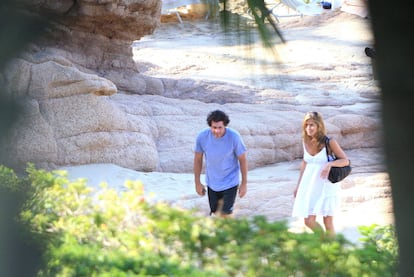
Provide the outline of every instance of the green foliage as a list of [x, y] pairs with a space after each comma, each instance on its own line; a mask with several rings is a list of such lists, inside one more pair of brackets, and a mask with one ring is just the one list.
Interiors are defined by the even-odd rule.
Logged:
[[398, 247], [396, 238], [395, 229], [391, 226], [383, 226], [373, 225], [369, 226], [362, 226], [359, 228], [360, 232], [364, 236], [362, 240], [364, 247], [355, 251], [361, 263], [361, 267], [370, 272], [375, 274], [375, 276], [393, 276], [392, 272], [390, 272], [389, 268], [396, 270], [398, 265]]
[[23, 185], [21, 181], [17, 176], [13, 170], [6, 167], [2, 165], [0, 165], [0, 181], [1, 187], [9, 190], [18, 192], [22, 191], [22, 185]]
[[116, 191], [103, 184], [99, 190], [95, 191], [82, 179], [70, 182], [63, 171], [48, 172], [29, 166], [26, 177], [19, 179], [8, 168], [0, 167], [0, 175], [9, 190], [14, 183], [17, 189], [24, 189], [28, 194], [19, 218], [45, 246], [44, 265], [37, 276], [264, 276], [396, 276], [397, 254], [397, 246], [393, 226], [382, 227], [378, 226], [361, 227], [361, 234], [365, 236], [361, 245], [357, 246], [349, 242], [341, 235], [332, 240], [320, 235], [307, 233], [300, 234], [289, 232], [286, 222], [267, 222], [265, 218], [259, 216], [252, 219], [230, 219], [196, 217], [192, 211], [174, 209], [165, 203], [149, 204], [145, 199], [142, 183], [135, 181], [126, 182], [124, 191]]

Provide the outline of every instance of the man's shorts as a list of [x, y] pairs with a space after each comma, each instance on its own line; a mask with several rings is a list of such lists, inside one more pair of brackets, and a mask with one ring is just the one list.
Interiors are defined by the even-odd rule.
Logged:
[[220, 199], [221, 200], [223, 201], [223, 205], [221, 211], [218, 211], [224, 214], [232, 214], [233, 212], [233, 208], [235, 201], [237, 195], [238, 185], [223, 191], [217, 192], [208, 187], [208, 194], [210, 209], [211, 210], [210, 214], [217, 212], [219, 204]]

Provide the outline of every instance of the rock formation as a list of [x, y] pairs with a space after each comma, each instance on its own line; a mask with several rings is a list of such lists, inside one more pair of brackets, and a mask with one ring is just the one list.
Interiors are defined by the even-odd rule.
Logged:
[[[206, 78], [197, 78], [197, 74], [183, 78], [151, 75], [147, 70], [154, 67], [149, 56], [148, 64], [133, 58], [134, 43], [143, 37], [152, 34], [160, 25], [161, 0], [116, 0], [96, 1], [92, 0], [28, 1], [20, 0], [21, 7], [41, 15], [53, 15], [48, 32], [11, 63], [1, 76], [9, 92], [21, 97], [25, 110], [14, 132], [10, 134], [7, 152], [9, 166], [24, 168], [28, 161], [48, 169], [64, 166], [98, 163], [110, 163], [139, 171], [192, 172], [192, 150], [195, 136], [201, 128], [206, 127], [205, 119], [208, 112], [217, 108], [225, 109], [231, 117], [230, 125], [242, 134], [249, 149], [249, 168], [297, 159], [301, 155], [300, 128], [303, 113], [312, 109], [319, 109], [324, 114], [330, 134], [339, 140], [345, 149], [380, 146], [380, 131], [377, 94], [375, 88], [369, 91], [360, 90], [357, 86], [342, 83], [340, 88], [335, 82], [342, 79], [367, 82], [371, 77], [368, 67], [369, 62], [351, 65], [354, 75], [348, 76], [349, 70], [334, 80], [315, 78], [314, 82], [324, 82], [325, 88], [319, 91], [311, 91], [303, 82], [305, 77], [297, 74], [298, 67], [294, 66], [281, 71], [281, 75], [286, 74], [286, 81], [295, 83], [295, 90], [285, 89], [282, 84], [277, 87], [234, 84]], [[320, 65], [319, 71], [341, 70], [340, 66]]]
[[60, 164], [87, 163], [92, 161], [125, 159], [124, 152], [129, 156], [136, 156], [137, 150], [127, 149], [126, 145], [138, 145], [134, 148], [148, 147], [143, 154], [133, 158], [134, 163], [128, 162], [124, 165], [140, 164], [140, 168], [150, 170], [154, 168], [157, 160], [153, 141], [142, 134], [135, 135], [141, 129], [129, 126], [125, 116], [107, 97], [118, 92], [144, 93], [147, 89], [145, 76], [140, 75], [132, 58], [131, 42], [152, 33], [159, 23], [161, 4], [160, 0], [132, 1], [28, 1], [20, 0], [19, 8], [41, 16], [48, 16], [50, 25], [44, 35], [34, 43], [4, 71], [2, 79], [10, 93], [23, 97], [25, 112], [19, 123], [20, 127], [11, 136], [8, 162], [15, 166], [24, 166], [28, 161], [50, 169]]

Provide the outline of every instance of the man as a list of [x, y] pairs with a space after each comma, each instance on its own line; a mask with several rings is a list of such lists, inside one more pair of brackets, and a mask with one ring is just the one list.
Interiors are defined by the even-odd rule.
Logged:
[[[200, 177], [203, 165], [203, 156], [205, 156], [206, 166], [206, 178], [207, 190], [210, 208], [210, 215], [218, 215], [224, 217], [231, 217], [236, 196], [238, 191], [241, 198], [245, 196], [247, 191], [247, 170], [248, 172], [246, 148], [244, 143], [239, 133], [233, 129], [227, 127], [230, 121], [228, 115], [220, 110], [215, 110], [208, 115], [207, 120], [209, 128], [205, 128], [198, 134], [195, 145], [194, 168], [194, 172], [195, 190], [200, 196], [204, 196], [206, 191], [204, 185], [200, 182]], [[240, 171], [241, 173], [241, 183], [240, 180]]]

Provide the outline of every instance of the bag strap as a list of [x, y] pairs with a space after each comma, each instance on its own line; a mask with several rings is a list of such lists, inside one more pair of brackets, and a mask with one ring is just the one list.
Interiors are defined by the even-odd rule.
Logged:
[[329, 146], [330, 138], [327, 136], [325, 136], [325, 146], [327, 157], [328, 162], [329, 160], [329, 154], [330, 150], [329, 152], [330, 148]]
[[[326, 152], [328, 161], [329, 163], [329, 152], [333, 153], [332, 152], [332, 151], [329, 146], [330, 140], [330, 138], [326, 136], [325, 137], [325, 144]], [[351, 162], [349, 158], [348, 160], [349, 162], [348, 166], [351, 166]], [[332, 155], [335, 160], [336, 158], [334, 152], [333, 155]]]

